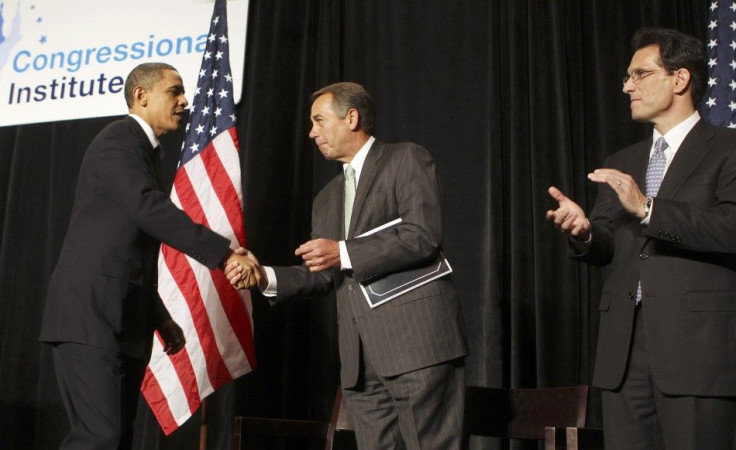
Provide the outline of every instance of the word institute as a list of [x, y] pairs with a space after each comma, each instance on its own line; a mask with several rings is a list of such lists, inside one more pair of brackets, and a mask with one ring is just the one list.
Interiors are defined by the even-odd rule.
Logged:
[[67, 98], [86, 97], [96, 95], [105, 95], [109, 93], [115, 94], [121, 91], [124, 85], [124, 78], [121, 76], [115, 76], [108, 79], [104, 73], [100, 73], [97, 78], [82, 80], [78, 80], [75, 76], [71, 76], [68, 80], [65, 75], [60, 79], [54, 78], [49, 83], [32, 86], [20, 86], [13, 82], [10, 84], [8, 98], [8, 105], [36, 102], [42, 102], [48, 100], [57, 100]]

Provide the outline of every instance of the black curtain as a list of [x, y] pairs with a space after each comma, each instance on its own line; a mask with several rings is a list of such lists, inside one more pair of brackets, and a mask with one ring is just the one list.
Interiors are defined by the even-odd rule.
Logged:
[[[328, 83], [343, 80], [360, 82], [373, 94], [377, 107], [376, 136], [385, 141], [414, 141], [429, 148], [440, 170], [445, 206], [445, 247], [464, 309], [470, 349], [467, 365], [467, 384], [514, 387], [589, 384], [594, 357], [601, 272], [568, 260], [566, 242], [543, 216], [554, 205], [546, 191], [551, 184], [590, 209], [597, 189], [585, 177], [616, 149], [646, 137], [651, 127], [630, 121], [627, 97], [621, 93], [621, 79], [632, 55], [628, 40], [639, 26], [657, 25], [676, 28], [705, 39], [708, 2], [704, 0], [621, 1], [589, 0], [467, 0], [454, 2], [431, 0], [251, 0], [243, 100], [237, 109], [243, 171], [247, 244], [265, 264], [296, 264], [293, 250], [309, 236], [311, 199], [339, 169], [338, 163], [325, 161], [308, 138], [310, 93]], [[111, 117], [0, 128], [0, 449], [56, 449], [68, 427], [56, 384], [49, 350], [37, 341], [46, 288], [68, 224], [79, 166], [86, 146]], [[253, 307], [258, 368], [209, 397], [205, 415], [201, 410], [170, 437], [164, 437], [145, 403], [140, 403], [135, 448], [197, 450], [204, 415], [208, 449], [230, 449], [233, 414], [250, 414], [327, 419], [338, 377], [335, 298], [305, 298], [272, 309], [255, 293]], [[172, 180], [182, 133], [165, 136], [167, 177]], [[496, 448], [497, 442], [478, 442], [477, 448]], [[599, 422], [594, 400], [591, 420]]]

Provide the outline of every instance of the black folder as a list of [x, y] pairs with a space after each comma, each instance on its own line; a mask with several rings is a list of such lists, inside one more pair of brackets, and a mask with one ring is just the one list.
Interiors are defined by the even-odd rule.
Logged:
[[[399, 272], [392, 273], [365, 283], [359, 283], [370, 307], [374, 308], [422, 285], [453, 272], [452, 268], [442, 252], [439, 252], [436, 258], [427, 264]], [[401, 222], [400, 218], [362, 234], [358, 237], [366, 236], [391, 227]]]

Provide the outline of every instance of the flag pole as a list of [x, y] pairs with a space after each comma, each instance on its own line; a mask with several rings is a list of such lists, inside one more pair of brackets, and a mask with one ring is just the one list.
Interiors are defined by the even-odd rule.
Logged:
[[199, 450], [206, 450], [207, 421], [207, 400], [206, 398], [202, 400], [201, 407], [200, 433]]

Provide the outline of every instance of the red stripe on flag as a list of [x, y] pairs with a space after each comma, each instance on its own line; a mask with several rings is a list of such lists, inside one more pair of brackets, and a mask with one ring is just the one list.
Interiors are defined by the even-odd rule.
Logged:
[[[240, 201], [238, 194], [214, 147], [214, 141], [212, 141], [200, 155], [201, 159], [213, 188], [213, 191], [216, 195], [225, 212], [232, 227], [236, 237], [241, 246], [245, 247], [245, 233], [243, 225], [242, 212]], [[232, 133], [235, 128], [230, 128], [232, 131], [226, 134], [232, 139]], [[236, 151], [236, 147], [232, 147], [232, 151]]]
[[[168, 356], [174, 368], [175, 373], [186, 397], [190, 412], [194, 413], [201, 403], [199, 388], [193, 364], [189, 355], [185, 348], [175, 354]], [[184, 255], [163, 244], [161, 251], [166, 261], [166, 255], [172, 253], [179, 256], [184, 260]], [[165, 344], [157, 331], [154, 336], [159, 340], [163, 348]], [[167, 265], [168, 268], [171, 272], [171, 267]]]
[[[213, 330], [193, 271], [185, 255], [167, 246], [162, 246], [162, 252], [166, 265], [187, 303], [191, 316], [205, 359], [207, 374], [212, 385], [221, 385], [233, 379], [226, 366], [218, 349]], [[196, 386], [196, 380], [188, 380], [189, 382], [194, 381]], [[187, 392], [189, 386], [185, 386]]]
[[168, 402], [158, 382], [152, 373], [150, 367], [146, 367], [146, 371], [141, 389], [143, 395], [152, 410], [164, 433], [168, 435], [180, 426], [176, 422], [176, 421], [169, 408]]
[[231, 285], [223, 273], [213, 273], [213, 280], [220, 297], [224, 311], [237, 338], [243, 351], [248, 359], [251, 369], [255, 369], [256, 365], [256, 358], [253, 340], [253, 332], [250, 314], [246, 308], [243, 301], [238, 293]]

